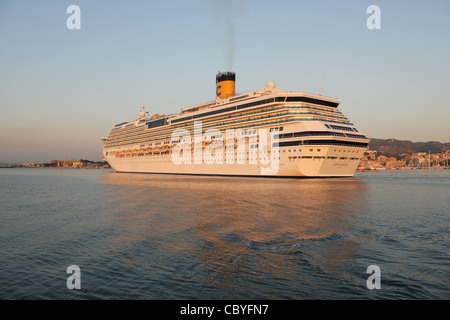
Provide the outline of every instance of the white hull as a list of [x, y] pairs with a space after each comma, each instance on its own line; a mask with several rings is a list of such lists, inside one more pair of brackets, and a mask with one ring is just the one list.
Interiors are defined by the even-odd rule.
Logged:
[[[179, 164], [175, 164], [172, 160], [170, 155], [154, 156], [140, 156], [125, 158], [106, 157], [105, 158], [113, 169], [118, 172], [147, 173], [183, 174], [206, 175], [256, 176], [302, 177], [350, 177], [354, 175], [365, 148], [326, 146], [315, 147], [313, 146], [308, 146], [307, 151], [299, 152], [293, 152], [293, 149], [284, 148], [280, 149], [279, 160], [278, 164], [274, 163], [270, 164], [264, 164], [260, 163], [252, 164], [246, 158], [244, 163], [238, 164], [236, 157], [234, 164], [226, 163], [225, 158], [222, 164], [213, 163], [209, 164], [204, 162], [187, 164], [183, 163]], [[267, 170], [270, 168], [274, 170]]]

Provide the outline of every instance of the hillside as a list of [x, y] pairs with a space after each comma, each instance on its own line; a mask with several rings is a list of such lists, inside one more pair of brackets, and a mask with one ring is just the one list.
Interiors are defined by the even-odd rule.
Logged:
[[405, 140], [389, 139], [383, 139], [369, 138], [372, 140], [369, 144], [369, 150], [374, 150], [388, 154], [415, 153], [422, 152], [429, 153], [427, 152], [436, 153], [445, 152], [446, 150], [450, 150], [450, 143], [443, 143], [435, 141], [423, 142], [414, 142]]

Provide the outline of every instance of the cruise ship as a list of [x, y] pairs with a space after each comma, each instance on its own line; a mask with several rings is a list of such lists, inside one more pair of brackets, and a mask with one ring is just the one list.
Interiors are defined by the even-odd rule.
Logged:
[[235, 93], [236, 74], [232, 72], [219, 72], [216, 76], [216, 100], [182, 109], [180, 113], [171, 115], [157, 114], [150, 115], [143, 107], [136, 119], [131, 121], [117, 124], [113, 127], [107, 137], [102, 138], [104, 158], [116, 172], [174, 174], [281, 177], [348, 177], [353, 176], [370, 140], [356, 128], [341, 112], [339, 108], [340, 100], [302, 92], [290, 92], [277, 88], [273, 82], [268, 82], [264, 88], [240, 94]]

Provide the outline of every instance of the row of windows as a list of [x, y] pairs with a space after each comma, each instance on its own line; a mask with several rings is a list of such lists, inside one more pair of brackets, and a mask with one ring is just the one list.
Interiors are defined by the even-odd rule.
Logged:
[[[348, 151], [348, 153], [353, 153], [358, 152], [354, 150], [350, 150], [334, 149], [334, 152], [344, 152], [344, 153]], [[293, 152], [297, 152], [297, 149], [285, 149], [281, 151], [283, 152], [287, 152], [286, 151], [290, 153], [291, 151]], [[314, 152], [314, 149], [309, 149], [309, 152]], [[302, 152], [302, 148], [298, 149], [298, 152]], [[322, 149], [317, 149], [317, 152], [320, 152], [321, 150]], [[308, 149], [305, 149], [305, 153], [307, 150]], [[269, 152], [270, 154], [270, 151]]]
[[358, 158], [354, 157], [348, 158], [350, 157], [339, 157], [327, 156], [329, 157], [321, 156], [291, 156], [293, 157], [288, 157], [288, 160], [291, 161], [303, 159], [314, 159], [321, 160], [325, 159], [336, 160], [361, 160]]
[[310, 103], [331, 107], [338, 108], [336, 107], [340, 104], [339, 103], [326, 101], [318, 99], [301, 96], [297, 97], [287, 97], [285, 100], [285, 102], [298, 102], [296, 101]]
[[[261, 121], [250, 123], [246, 125], [240, 123], [232, 125], [227, 125], [226, 128], [217, 128], [218, 130], [229, 129], [238, 129], [253, 128], [258, 127], [264, 125], [270, 125], [284, 123], [288, 122], [307, 121], [312, 121], [321, 120], [323, 119], [293, 117], [293, 116], [287, 118], [269, 119]], [[144, 136], [132, 138], [124, 139], [120, 139], [120, 141], [112, 141], [107, 144], [107, 147], [115, 147], [129, 145], [140, 142], [143, 143], [148, 142], [160, 139], [160, 140], [170, 138], [170, 133], [166, 134], [158, 134], [159, 138], [154, 136], [152, 137]], [[214, 128], [214, 125], [210, 126]], [[326, 121], [331, 121], [330, 119]], [[203, 129], [208, 129], [204, 127]]]
[[[271, 105], [273, 106], [268, 106], [254, 109], [250, 110], [237, 112], [219, 116], [203, 120], [203, 124], [211, 123], [223, 119], [228, 119], [237, 118], [243, 116], [248, 116], [244, 119], [250, 119], [249, 115], [256, 114], [262, 114], [268, 111], [274, 111], [278, 109], [307, 109], [308, 112], [298, 112], [296, 113], [309, 114], [314, 114], [326, 116], [339, 119], [344, 121], [348, 119], [338, 111], [332, 111], [322, 109], [324, 108], [317, 107], [297, 105], [290, 106], [278, 105]], [[181, 124], [174, 127], [183, 126], [187, 124]]]
[[[234, 118], [247, 115], [256, 114], [260, 114], [265, 111], [270, 111], [278, 109], [293, 108], [298, 109], [300, 106], [291, 107], [287, 106], [271, 106], [269, 107], [263, 107], [248, 111], [243, 111], [226, 115], [211, 118], [203, 121], [203, 125], [222, 119], [227, 119]], [[119, 130], [119, 128], [114, 128], [110, 134], [109, 137], [113, 139], [117, 138], [121, 139], [142, 134], [143, 128], [141, 127], [136, 127], [131, 129], [125, 129]], [[171, 126], [166, 129], [172, 130], [178, 128], [186, 128], [186, 126], [189, 126], [193, 123], [188, 123], [173, 125], [174, 122], [179, 122], [174, 120]], [[149, 135], [156, 132], [143, 132], [147, 135]], [[310, 107], [307, 108], [318, 109], [320, 108]], [[346, 118], [342, 116], [343, 119], [346, 120]], [[323, 113], [324, 114], [330, 116], [329, 114]], [[148, 129], [153, 128], [152, 126]], [[248, 117], [244, 119], [249, 119]], [[216, 126], [217, 124], [212, 125]]]
[[340, 130], [352, 132], [354, 131], [357, 132], [359, 131], [355, 128], [339, 126], [335, 125], [331, 125], [325, 124], [326, 127], [330, 129]]
[[[168, 151], [164, 151], [160, 152], [155, 152], [137, 153], [133, 153], [115, 154], [116, 159], [117, 158], [127, 158], [134, 157], [153, 156], [161, 156], [168, 155], [171, 153]], [[109, 153], [105, 154], [108, 155], [108, 154]], [[112, 152], [111, 155], [113, 155]]]
[[365, 139], [367, 139], [367, 137], [363, 135], [358, 135], [346, 133], [346, 136], [350, 138]]
[[274, 137], [276, 139], [284, 139], [297, 137], [312, 136], [334, 136], [345, 137], [345, 134], [341, 133], [334, 132], [318, 131], [308, 131], [306, 132], [297, 132], [281, 134], [275, 134]]
[[151, 121], [150, 121], [146, 123], [148, 129], [154, 128], [162, 126], [166, 124], [166, 121], [167, 117], [166, 117], [155, 120]]
[[[274, 106], [270, 107], [267, 107], [255, 109], [254, 111], [246, 111], [209, 119], [203, 122], [204, 125], [220, 119], [224, 119], [228, 118], [230, 120], [220, 124], [229, 123], [232, 118], [234, 118], [245, 115], [256, 114], [254, 113], [261, 114], [261, 112], [283, 108], [293, 109], [304, 108], [301, 106]], [[129, 137], [135, 137], [141, 135], [156, 137], [155, 132], [145, 132], [142, 127], [137, 127], [130, 130], [130, 129], [124, 131], [120, 130], [120, 131], [111, 132], [109, 136], [112, 142], [119, 141]], [[331, 115], [327, 113], [321, 112], [313, 112], [303, 113], [295, 112], [295, 114], [317, 114], [336, 118], [349, 121], [340, 113], [338, 111], [335, 115]], [[184, 127], [188, 124], [183, 124], [174, 126], [166, 129], [173, 129], [177, 127]], [[308, 106], [307, 109], [317, 109], [319, 108]], [[212, 126], [216, 126], [219, 124], [217, 123], [210, 125]], [[251, 118], [246, 117], [245, 120], [250, 120]], [[160, 130], [163, 132], [168, 130]], [[279, 130], [282, 131], [282, 126]]]
[[212, 115], [231, 111], [236, 110], [252, 107], [258, 105], [270, 103], [276, 101], [274, 100], [276, 99], [272, 98], [271, 99], [267, 99], [259, 101], [249, 103], [240, 105], [212, 111], [200, 114], [185, 117], [177, 119], [172, 120], [171, 123], [177, 123], [183, 121], [190, 120], [202, 117], [204, 117]]
[[[182, 121], [195, 118], [202, 117], [214, 114], [226, 112], [239, 109], [246, 108], [256, 105], [273, 102], [307, 102], [312, 103], [323, 106], [322, 108], [318, 106], [308, 106], [308, 108], [317, 109], [323, 109], [329, 112], [331, 111], [323, 108], [324, 107], [335, 107], [338, 105], [335, 103], [331, 103], [331, 105], [326, 101], [303, 97], [275, 97], [277, 98], [268, 99], [254, 102], [238, 106], [236, 106], [224, 109], [216, 110], [198, 115], [186, 117], [180, 119], [176, 119], [171, 122], [174, 123]], [[114, 126], [110, 135], [111, 137], [118, 134], [123, 135], [125, 132], [130, 133], [138, 131], [137, 128], [143, 130], [139, 127], [129, 128], [134, 126], [134, 123], [129, 124], [124, 128], [120, 127], [127, 122], [123, 122]], [[157, 119], [147, 123], [149, 129], [159, 127], [167, 124], [167, 116], [163, 119]], [[145, 120], [142, 120], [138, 123], [145, 122]], [[232, 115], [235, 116], [242, 113], [235, 114]], [[216, 119], [216, 118], [208, 120], [210, 121]], [[340, 111], [336, 113], [341, 114]], [[345, 121], [345, 117], [342, 116]], [[263, 110], [268, 108], [263, 108]], [[174, 127], [178, 127], [178, 125]]]
[[277, 132], [285, 130], [284, 129], [284, 127], [274, 127], [276, 128], [272, 128], [271, 127], [270, 132]]
[[[276, 159], [276, 157], [271, 155], [271, 150], [267, 150], [262, 154], [255, 150], [250, 150], [246, 152], [220, 152], [227, 160], [230, 159], [241, 159], [245, 160], [245, 155], [247, 155], [247, 160], [270, 160], [271, 158]], [[283, 149], [281, 153], [293, 153], [294, 155], [288, 157], [289, 160], [296, 159], [333, 159], [348, 160], [346, 159], [355, 160], [359, 160], [360, 158], [354, 156], [323, 156], [301, 155], [303, 150], [302, 147], [298, 149]], [[123, 153], [119, 153], [111, 152], [110, 155], [119, 158], [123, 158], [151, 156], [168, 156], [171, 152], [168, 150], [159, 152], [154, 152], [131, 150], [129, 152]], [[192, 156], [195, 158], [204, 158], [206, 160], [214, 158], [216, 157], [212, 155], [208, 157], [202, 154], [202, 149], [197, 149]], [[338, 149], [334, 149], [334, 152], [355, 153], [355, 150]], [[250, 148], [256, 148], [259, 146], [257, 145], [251, 145]], [[321, 149], [317, 147], [316, 152], [321, 152]], [[260, 157], [253, 157], [260, 153]], [[309, 149], [310, 152], [314, 152], [314, 149]], [[309, 150], [306, 147], [305, 152]], [[184, 153], [181, 151], [180, 156]], [[105, 155], [109, 155], [107, 151]], [[265, 157], [262, 157], [264, 153]], [[278, 159], [282, 159], [279, 156]]]
[[[344, 121], [348, 121], [337, 109], [332, 111], [324, 107], [307, 105], [307, 106], [300, 105], [288, 106], [279, 105], [277, 106], [268, 106], [246, 111], [237, 112], [220, 116], [210, 118], [206, 120], [202, 120], [204, 124], [222, 119], [231, 118], [235, 118], [241, 116], [253, 114], [278, 109], [295, 109], [304, 108], [309, 109], [316, 112], [314, 113], [340, 119]], [[143, 126], [135, 126], [130, 128], [113, 128], [109, 136], [111, 138], [117, 137], [118, 138], [123, 138], [134, 135], [139, 134], [143, 131]], [[149, 129], [153, 128], [157, 128], [158, 126], [162, 126], [162, 123], [154, 123], [162, 120], [163, 119], [157, 119], [147, 123]], [[172, 125], [171, 127], [167, 127], [167, 129], [174, 129], [178, 127], [183, 127], [189, 124], [184, 122], [184, 124]], [[128, 127], [132, 126], [134, 124], [129, 124]], [[147, 120], [140, 120], [143, 121], [145, 122]], [[120, 124], [115, 127], [122, 125]], [[167, 120], [165, 123], [167, 124]]]
[[297, 137], [312, 136], [330, 136], [345, 137], [363, 139], [367, 139], [364, 135], [346, 134], [338, 132], [315, 131], [314, 131], [309, 131], [305, 132], [299, 132], [280, 134], [275, 134], [273, 138], [284, 139]]
[[[353, 142], [334, 140], [300, 140], [296, 141], [291, 141], [279, 142], [278, 145], [280, 147], [290, 146], [305, 145], [336, 145], [340, 146], [359, 147], [363, 148], [362, 147], [366, 148], [368, 145], [368, 143]], [[277, 146], [274, 142], [273, 147]]]
[[326, 101], [318, 99], [310, 98], [302, 96], [297, 97], [279, 97], [262, 100], [248, 103], [240, 105], [212, 111], [200, 114], [194, 115], [172, 120], [171, 123], [177, 123], [183, 121], [190, 120], [198, 118], [231, 111], [236, 110], [242, 109], [264, 104], [275, 102], [303, 102], [310, 103], [332, 107], [337, 107], [338, 103]]

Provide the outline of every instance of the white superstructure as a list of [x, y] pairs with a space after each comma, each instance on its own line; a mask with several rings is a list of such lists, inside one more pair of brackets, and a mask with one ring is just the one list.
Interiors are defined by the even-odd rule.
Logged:
[[183, 109], [179, 115], [154, 115], [148, 118], [146, 112], [142, 110], [138, 119], [116, 125], [106, 138], [102, 138], [104, 145], [103, 154], [105, 159], [115, 171], [122, 172], [258, 176], [321, 177], [353, 176], [369, 141], [338, 109], [339, 100], [301, 92], [287, 92], [275, 88], [274, 82], [269, 82], [266, 88], [239, 95], [234, 95], [235, 74], [231, 72], [218, 73], [216, 80], [216, 100], [205, 104]]

